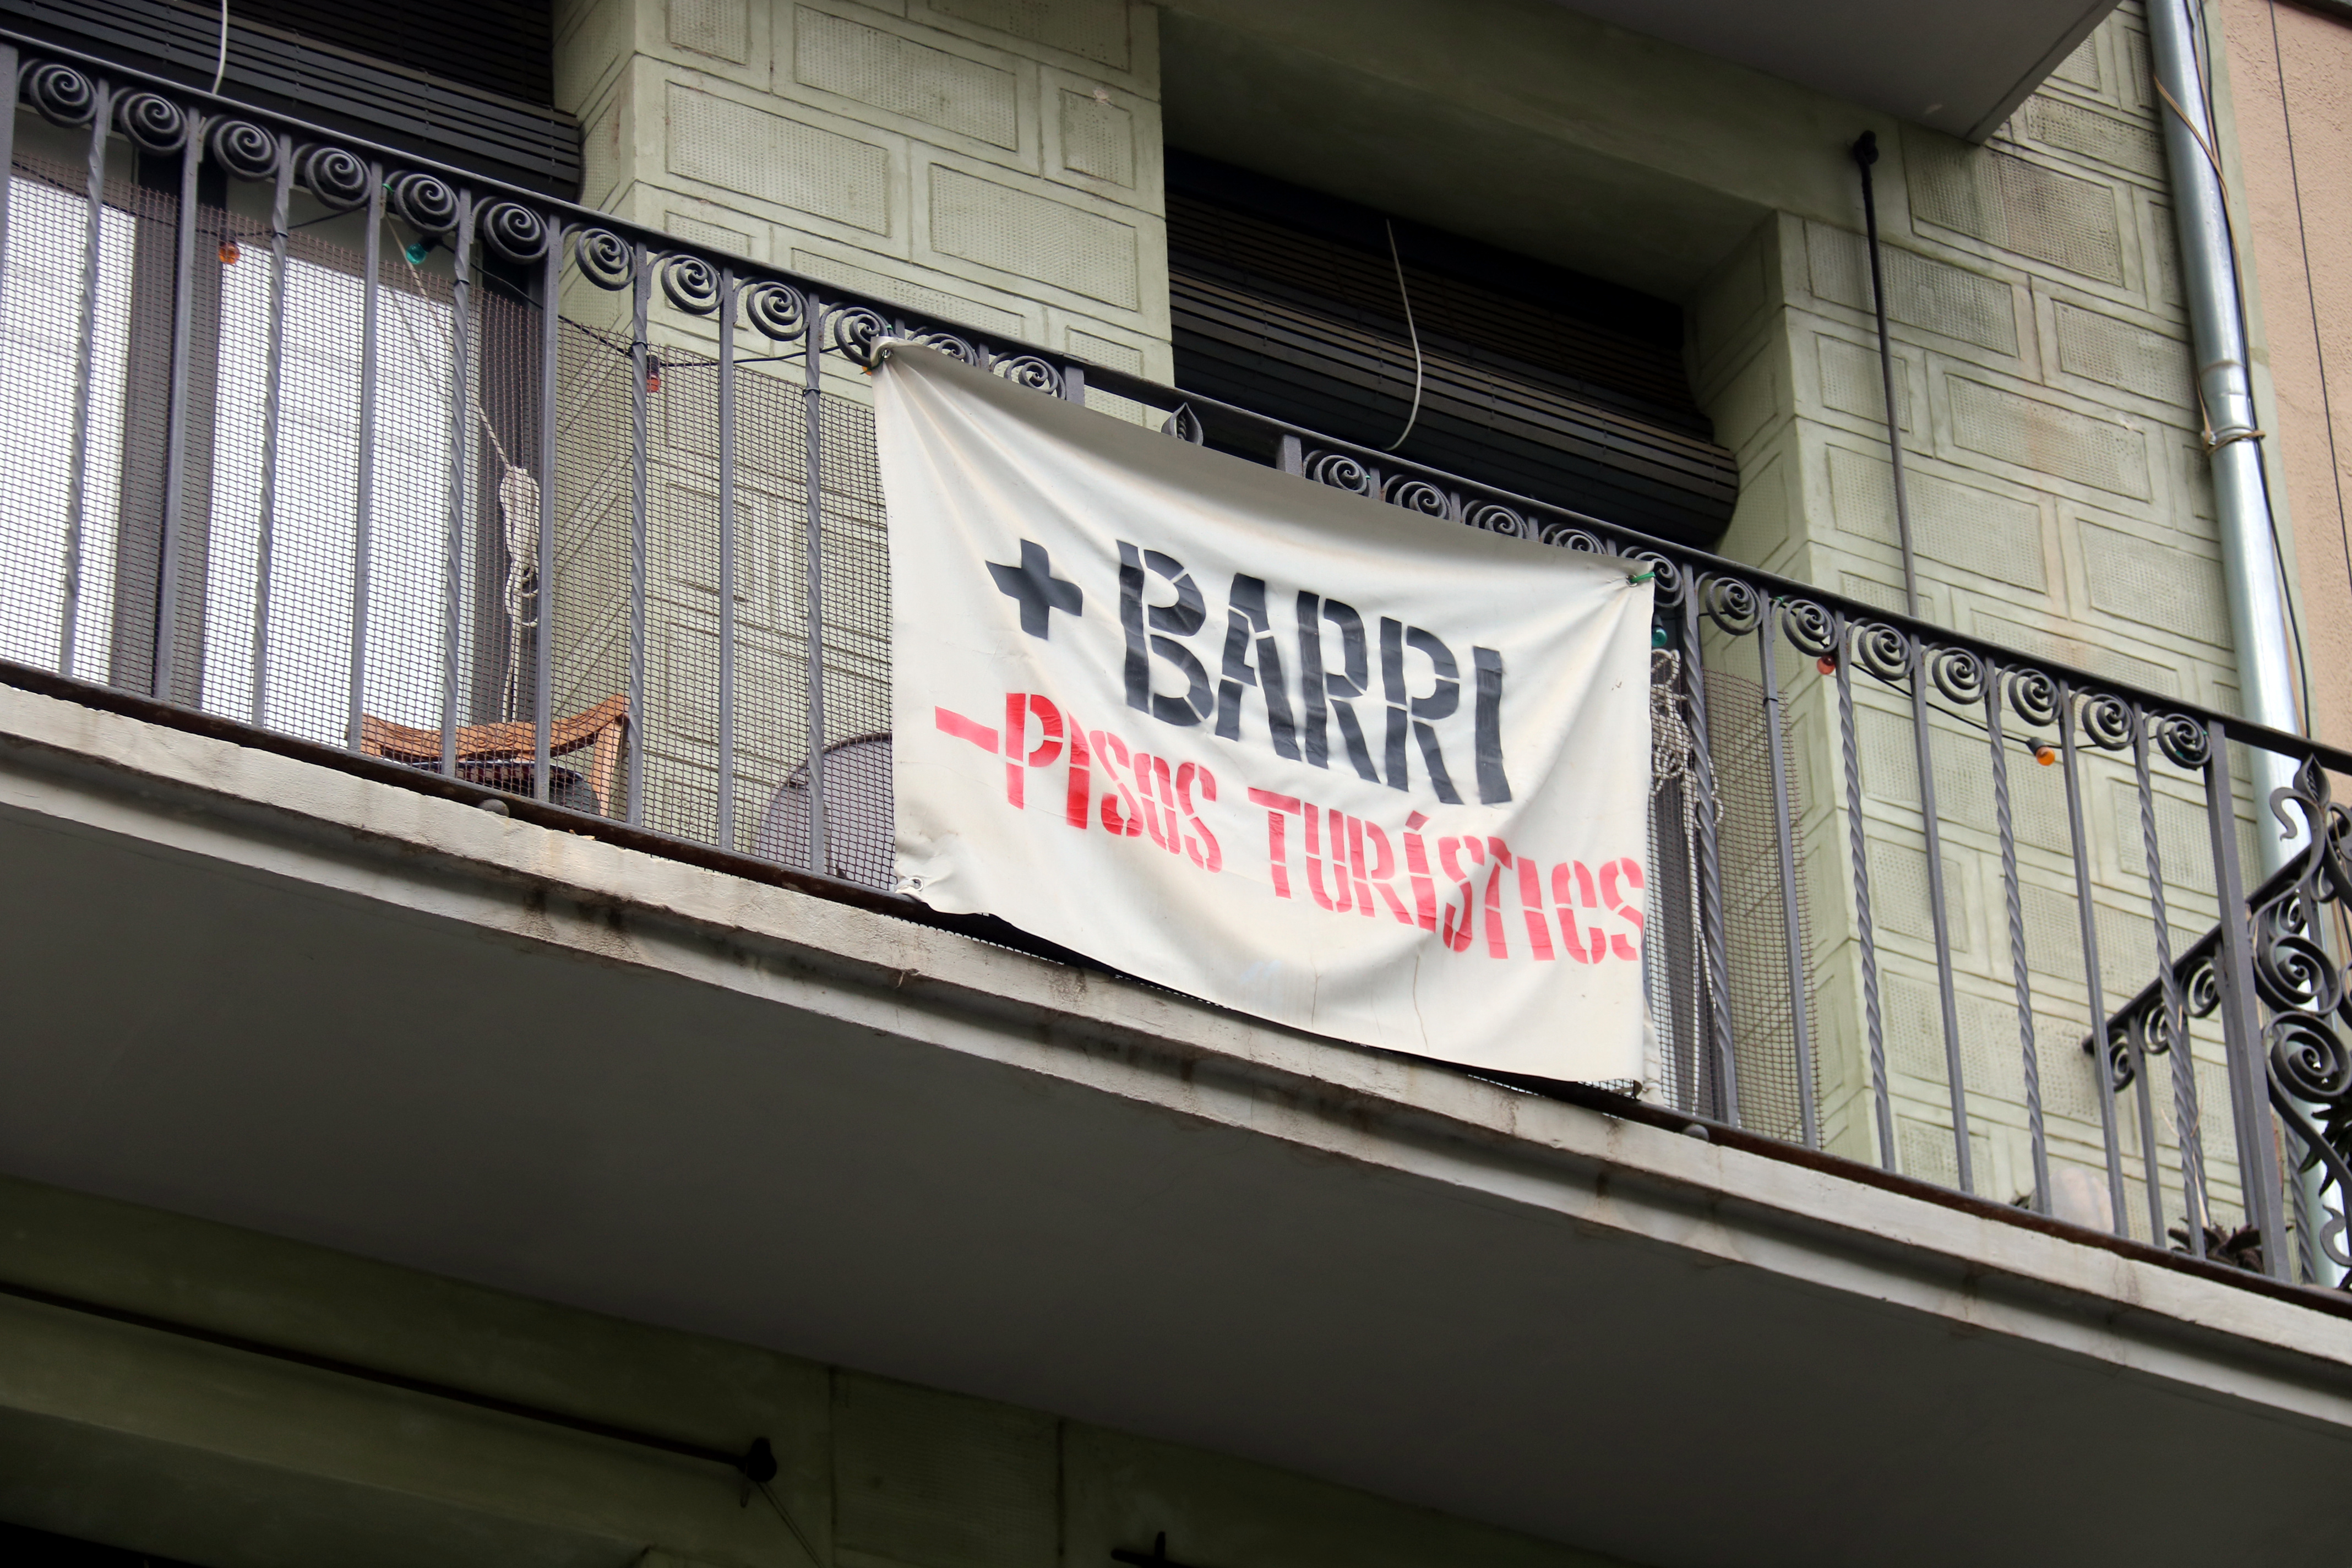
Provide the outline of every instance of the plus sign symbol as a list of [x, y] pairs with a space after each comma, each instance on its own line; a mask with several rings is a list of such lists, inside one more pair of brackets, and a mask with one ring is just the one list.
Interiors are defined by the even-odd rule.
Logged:
[[1075, 583], [1052, 576], [1048, 552], [1035, 542], [1024, 540], [1021, 546], [1019, 565], [988, 563], [988, 570], [1002, 593], [1018, 603], [1021, 628], [1029, 635], [1043, 639], [1049, 639], [1049, 614], [1056, 608], [1075, 616], [1082, 615], [1083, 592]]

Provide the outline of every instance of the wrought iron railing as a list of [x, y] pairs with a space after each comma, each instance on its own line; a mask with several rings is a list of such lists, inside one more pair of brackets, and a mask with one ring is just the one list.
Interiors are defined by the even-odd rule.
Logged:
[[[0, 59], [20, 86], [0, 247], [0, 319], [17, 372], [0, 415], [0, 653], [8, 662], [397, 764], [533, 799], [688, 847], [777, 862], [873, 895], [890, 889], [887, 559], [860, 369], [885, 337], [920, 340], [1027, 386], [1383, 503], [1549, 546], [1637, 557], [1657, 572], [1656, 768], [1646, 962], [1658, 1049], [1647, 1092], [1697, 1121], [1744, 1128], [2280, 1278], [2332, 1284], [2347, 1266], [2341, 1217], [2352, 1182], [2352, 1063], [2332, 1020], [2352, 1019], [2340, 960], [2352, 873], [2326, 777], [2352, 756], [1028, 344], [1015, 343], [4, 34]], [[2270, 816], [2253, 777], [2284, 773], [2292, 837], [2250, 900], [2243, 859]]]

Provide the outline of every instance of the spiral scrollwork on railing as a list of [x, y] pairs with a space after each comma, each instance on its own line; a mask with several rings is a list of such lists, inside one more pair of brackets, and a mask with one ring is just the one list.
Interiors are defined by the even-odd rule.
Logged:
[[1662, 553], [1652, 551], [1637, 551], [1625, 557], [1636, 565], [1636, 574], [1646, 572], [1652, 579], [1654, 609], [1678, 606], [1682, 604], [1686, 574], [1680, 564]]
[[1757, 628], [1764, 611], [1763, 598], [1746, 580], [1719, 574], [1711, 574], [1701, 579], [1699, 586], [1699, 609], [1708, 621], [1728, 635], [1744, 635]]
[[280, 153], [280, 140], [269, 131], [247, 120], [226, 119], [215, 123], [207, 137], [212, 157], [227, 174], [239, 180], [257, 181], [272, 177], [277, 173]]
[[2253, 969], [2258, 991], [2266, 1004], [2279, 1011], [2305, 1011], [2323, 1015], [2337, 1011], [2345, 1000], [2341, 980], [2330, 957], [2315, 939], [2316, 918], [2299, 885], [2266, 903], [2257, 915]]
[[761, 336], [778, 343], [796, 341], [801, 337], [810, 318], [807, 298], [801, 290], [773, 280], [761, 280], [744, 289], [742, 303], [745, 319]]
[[550, 245], [556, 237], [547, 218], [533, 209], [515, 202], [502, 200], [491, 204], [480, 214], [479, 227], [484, 241], [494, 253], [509, 263], [520, 265], [540, 260], [548, 256]]
[[713, 314], [719, 306], [719, 280], [717, 269], [700, 257], [688, 254], [675, 254], [663, 258], [656, 272], [664, 296], [673, 307], [688, 314], [704, 316]]
[[1914, 645], [1909, 636], [1895, 626], [1882, 622], [1868, 622], [1855, 628], [1853, 648], [1857, 664], [1874, 678], [1892, 685], [1906, 680], [1912, 673]]
[[2084, 694], [2079, 711], [2080, 729], [2085, 739], [2104, 750], [2118, 752], [2127, 749], [2132, 743], [2136, 726], [2132, 709], [2120, 699], [2104, 692]]
[[53, 124], [66, 129], [89, 125], [97, 110], [98, 90], [94, 83], [82, 73], [62, 63], [46, 62], [34, 68], [27, 75], [22, 90], [37, 113]]
[[[2303, 817], [2305, 843], [2288, 868], [2289, 879], [2252, 911], [2252, 968], [2256, 992], [2273, 1014], [2263, 1032], [2272, 1107], [2304, 1142], [2304, 1168], [2324, 1167], [2339, 1211], [2352, 1205], [2352, 1058], [2328, 1016], [2352, 1023], [2352, 1001], [2345, 977], [2319, 940], [2327, 904], [2344, 902], [2352, 886], [2343, 855], [2347, 817], [2333, 801], [2327, 774], [2313, 759], [2301, 764], [2291, 785], [2273, 792], [2272, 813], [2293, 832], [2296, 826], [2289, 807]], [[2339, 1263], [2352, 1265], [2341, 1253], [2340, 1225], [2333, 1225], [2321, 1240]]]
[[1032, 354], [1019, 354], [999, 359], [992, 367], [992, 373], [1015, 384], [1053, 396], [1062, 396], [1066, 389], [1062, 371], [1043, 357]]
[[2012, 669], [2002, 675], [2002, 684], [2011, 711], [2030, 726], [2045, 727], [2056, 724], [2060, 707], [2060, 691], [2056, 681], [2044, 671], [2028, 667]]
[[984, 368], [988, 363], [986, 353], [971, 340], [943, 328], [927, 327], [910, 327], [900, 334], [909, 342], [930, 349], [970, 365]]
[[186, 143], [189, 129], [189, 114], [169, 100], [153, 92], [138, 91], [122, 98], [115, 119], [127, 138], [150, 154], [162, 155], [180, 151]]
[[2154, 737], [2161, 752], [2176, 766], [2191, 771], [2202, 770], [2210, 758], [2207, 727], [2185, 714], [2172, 713], [2157, 721], [2154, 727]]
[[389, 184], [387, 193], [390, 207], [401, 219], [421, 234], [435, 237], [448, 235], [457, 224], [458, 195], [446, 183], [429, 174], [411, 172], [395, 176]]
[[1508, 537], [1522, 538], [1535, 536], [1537, 531], [1527, 516], [1517, 510], [1501, 502], [1490, 500], [1478, 500], [1469, 503], [1465, 510], [1464, 522], [1470, 527]]
[[2325, 1105], [2352, 1093], [2352, 1055], [2323, 1017], [2305, 1012], [2290, 1010], [2277, 1014], [2265, 1027], [2264, 1036], [2273, 1079], [2286, 1093], [2300, 1100]]
[[297, 163], [297, 179], [301, 185], [329, 206], [349, 209], [364, 204], [369, 198], [370, 174], [369, 166], [349, 151], [329, 144], [320, 144], [305, 149]]
[[1193, 445], [1205, 445], [1205, 426], [1188, 404], [1181, 404], [1160, 426], [1161, 433]]
[[1307, 454], [1304, 464], [1306, 477], [1320, 484], [1361, 495], [1371, 494], [1372, 477], [1369, 469], [1353, 457], [1343, 452], [1317, 452]]
[[1927, 668], [1932, 685], [1948, 700], [1960, 706], [1972, 706], [1981, 701], [1989, 674], [1985, 662], [1970, 650], [1954, 646], [1940, 646], [1931, 650], [1927, 657]]
[[830, 332], [835, 349], [851, 363], [868, 367], [873, 362], [874, 352], [881, 342], [895, 335], [894, 325], [870, 308], [855, 305], [832, 313]]
[[1842, 653], [1838, 617], [1824, 606], [1811, 600], [1791, 599], [1782, 603], [1780, 618], [1782, 632], [1791, 646], [1807, 657], [1814, 658], [1834, 658]]
[[[2137, 1059], [2139, 1052], [2145, 1014], [2135, 1014], [2128, 1016], [2111, 1020], [2106, 1032], [2106, 1063], [2110, 1084], [2118, 1094], [2131, 1086], [2137, 1077]], [[2090, 1047], [2087, 1039], [2084, 1044], [2086, 1053]]]
[[2137, 1017], [2139, 1036], [2145, 1053], [2150, 1057], [2168, 1055], [2176, 1043], [2172, 1013], [2160, 993], [2149, 1000], [2139, 1011]]
[[1435, 517], [1445, 517], [1451, 509], [1449, 498], [1444, 490], [1422, 477], [1399, 473], [1388, 479], [1383, 489], [1383, 499], [1392, 505], [1424, 515]]
[[2219, 972], [2209, 954], [2200, 958], [2190, 966], [2182, 986], [2183, 1005], [2189, 1017], [2209, 1017], [2219, 1008], [2221, 997]]
[[596, 287], [612, 292], [628, 289], [635, 278], [635, 247], [619, 235], [608, 229], [591, 227], [579, 230], [572, 239], [572, 259], [582, 276]]
[[1602, 554], [1615, 553], [1615, 548], [1590, 529], [1565, 519], [1548, 519], [1542, 522], [1535, 536], [1543, 544], [1585, 553]]

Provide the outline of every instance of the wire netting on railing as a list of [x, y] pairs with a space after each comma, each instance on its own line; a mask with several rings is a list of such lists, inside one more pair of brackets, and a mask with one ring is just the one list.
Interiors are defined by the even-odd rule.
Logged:
[[[515, 795], [607, 822], [884, 894], [892, 890], [890, 592], [885, 511], [861, 368], [883, 338], [921, 341], [1030, 388], [1451, 525], [1638, 561], [1656, 574], [1653, 802], [1644, 954], [1653, 1047], [1643, 1094], [1684, 1111], [2195, 1256], [2332, 1285], [2348, 1266], [2340, 1221], [2352, 1177], [2352, 1055], [2344, 1046], [2347, 817], [2326, 791], [2352, 757], [1101, 367], [957, 327], [20, 40], [2, 45], [20, 89], [0, 257], [0, 328], [20, 368], [0, 398], [0, 658]], [[2273, 792], [2295, 832], [2269, 837]]]

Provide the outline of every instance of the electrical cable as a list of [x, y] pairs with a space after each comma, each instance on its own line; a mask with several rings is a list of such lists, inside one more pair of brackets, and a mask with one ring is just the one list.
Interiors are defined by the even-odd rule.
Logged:
[[1413, 317], [1404, 273], [1391, 220], [1383, 218], [1414, 359], [1414, 387], [1411, 409], [1403, 429], [1394, 442], [1380, 449], [1389, 452], [1397, 451], [1410, 436], [1416, 424], [1423, 395], [1423, 358]]
[[218, 96], [225, 77], [229, 32], [229, 14], [228, 0], [221, 0], [218, 46], [215, 70], [209, 90], [212, 95]]
[[824, 1568], [824, 1564], [802, 1530], [765, 1480], [753, 1482], [815, 1568]]

